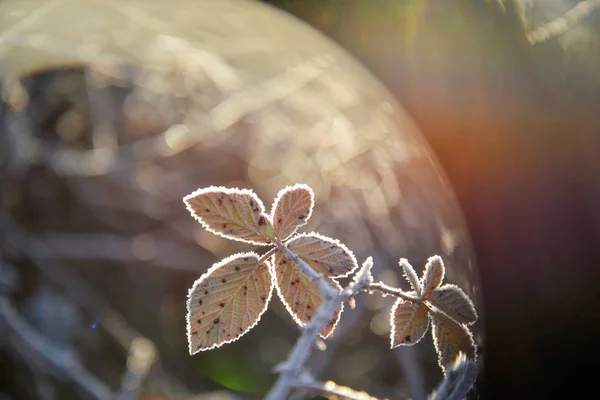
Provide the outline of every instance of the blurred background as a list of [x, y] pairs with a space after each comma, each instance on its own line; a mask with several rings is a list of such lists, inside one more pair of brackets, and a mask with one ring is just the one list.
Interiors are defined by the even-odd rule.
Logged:
[[[593, 380], [600, 322], [596, 309], [600, 226], [600, 122], [600, 13], [598, 1], [476, 1], [388, 0], [379, 2], [310, 0], [258, 2], [236, 0], [112, 1], [107, 0], [0, 1], [1, 136], [0, 399], [174, 398], [261, 398], [275, 379], [270, 369], [284, 358], [300, 333], [277, 298], [256, 328], [233, 344], [192, 357], [188, 356], [184, 321], [187, 290], [212, 263], [234, 252], [252, 250], [205, 232], [186, 212], [180, 198], [199, 187], [221, 185], [253, 188], [267, 205], [284, 185], [305, 181], [315, 189], [318, 203], [308, 228], [343, 240], [361, 260], [374, 255], [377, 279], [405, 288], [396, 260], [406, 256], [420, 273], [428, 255], [441, 254], [449, 268], [448, 280], [464, 289], [475, 302], [481, 318], [473, 328], [480, 351], [482, 371], [470, 398], [536, 398], [575, 397], [573, 389]], [[415, 347], [389, 350], [388, 315], [393, 299], [362, 295], [353, 311], [346, 310], [332, 340], [311, 358], [310, 366], [319, 376], [383, 397], [424, 399], [442, 378], [429, 335]]]

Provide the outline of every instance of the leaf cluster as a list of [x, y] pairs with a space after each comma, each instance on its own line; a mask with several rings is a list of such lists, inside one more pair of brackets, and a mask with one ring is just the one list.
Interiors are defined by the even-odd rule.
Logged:
[[[245, 189], [232, 189], [221, 187], [211, 187], [196, 191], [184, 198], [188, 211], [208, 230], [225, 238], [273, 248], [262, 256], [252, 252], [233, 255], [216, 264], [198, 279], [189, 292], [187, 306], [187, 328], [190, 353], [211, 349], [236, 340], [254, 326], [267, 308], [274, 288], [287, 309], [298, 324], [305, 327], [323, 301], [323, 295], [313, 277], [309, 277], [295, 262], [287, 257], [281, 250], [284, 245], [326, 280], [329, 285], [338, 291], [342, 289], [335, 279], [350, 275], [357, 267], [357, 262], [352, 252], [339, 241], [316, 233], [296, 234], [298, 228], [305, 225], [311, 216], [314, 205], [314, 193], [308, 185], [298, 184], [283, 189], [277, 195], [270, 214], [266, 214], [264, 204], [253, 191]], [[322, 331], [321, 336], [325, 338], [332, 334], [342, 311], [341, 306], [336, 315]]]
[[[283, 188], [276, 197], [269, 214], [256, 194], [252, 190], [213, 187], [198, 190], [183, 198], [188, 210], [206, 229], [225, 238], [271, 248], [262, 255], [252, 252], [235, 254], [214, 265], [194, 283], [189, 292], [187, 304], [187, 328], [190, 354], [211, 349], [236, 340], [256, 325], [267, 308], [274, 289], [295, 321], [301, 326], [306, 326], [331, 293], [340, 293], [342, 289], [336, 279], [349, 276], [357, 269], [356, 257], [348, 248], [337, 240], [315, 233], [297, 233], [297, 229], [305, 225], [312, 214], [315, 195], [309, 186], [301, 184]], [[461, 353], [470, 359], [476, 359], [476, 348], [468, 326], [477, 320], [477, 313], [469, 297], [457, 286], [443, 283], [446, 268], [441, 257], [433, 256], [428, 259], [421, 279], [406, 259], [400, 259], [400, 266], [412, 290], [407, 292], [370, 281], [365, 290], [369, 292], [377, 291], [398, 297], [391, 311], [391, 347], [414, 345], [425, 335], [431, 323], [434, 342], [441, 368], [452, 365]], [[341, 301], [337, 312], [319, 332], [324, 339], [332, 334], [343, 310]], [[355, 298], [350, 297], [350, 306]]]

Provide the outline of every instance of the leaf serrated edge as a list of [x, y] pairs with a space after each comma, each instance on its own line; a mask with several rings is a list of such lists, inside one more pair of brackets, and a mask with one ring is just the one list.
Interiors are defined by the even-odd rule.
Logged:
[[306, 184], [302, 183], [297, 183], [291, 186], [287, 186], [279, 191], [275, 197], [273, 204], [272, 203], [270, 214], [269, 213], [271, 223], [273, 224], [274, 216], [278, 203], [281, 199], [287, 192], [292, 191], [300, 188], [305, 189], [310, 193], [311, 203], [310, 201], [309, 211], [305, 218], [304, 224], [298, 226], [285, 237], [283, 238], [279, 238], [281, 241], [286, 240], [295, 234], [298, 228], [307, 224], [308, 220], [311, 218], [315, 204], [315, 194], [312, 188]]
[[[402, 299], [398, 298], [394, 303], [390, 311], [390, 349], [394, 349], [400, 346], [411, 346], [415, 345], [421, 341], [432, 327], [430, 327], [432, 324], [429, 309], [427, 312], [427, 319], [428, 317], [427, 327], [424, 332], [422, 336], [418, 340], [413, 343], [407, 344], [401, 342], [394, 346], [395, 328], [394, 318], [396, 311], [400, 304], [407, 302]], [[421, 304], [418, 305], [422, 306]]]
[[[262, 316], [267, 310], [274, 291], [273, 289], [277, 286], [272, 267], [272, 262], [270, 262], [270, 257], [262, 261], [261, 263], [267, 263], [269, 274], [271, 281], [271, 289], [267, 295], [267, 297], [264, 310], [258, 314], [256, 321], [246, 330], [236, 337], [232, 337], [230, 340], [226, 340], [219, 344], [215, 344], [210, 347], [199, 349], [195, 349], [195, 352], [191, 347], [191, 338], [190, 325], [188, 319], [190, 311], [191, 295], [195, 287], [200, 284], [201, 281], [217, 269], [238, 258], [249, 257], [257, 257], [257, 261], [259, 261], [260, 257], [257, 253], [251, 252], [247, 252], [243, 253], [238, 253], [231, 255], [216, 263], [197, 279], [188, 291], [186, 306], [187, 311], [186, 316], [186, 334], [188, 341], [188, 348], [191, 356], [198, 353], [220, 347], [225, 344], [229, 344], [238, 340], [256, 326], [260, 320]], [[261, 264], [257, 264], [257, 268]]]
[[[276, 291], [281, 302], [284, 306], [293, 319], [296, 324], [303, 328], [307, 326], [311, 322], [304, 322], [299, 319], [285, 300], [278, 283], [278, 280], [276, 276], [275, 261], [275, 253], [269, 259], [271, 260], [270, 264], [272, 267], [273, 277]], [[327, 339], [328, 337], [332, 335], [340, 319], [343, 312], [344, 306], [343, 301], [340, 306], [340, 310], [338, 316], [333, 326], [329, 335], [323, 336], [320, 332], [319, 334], [323, 339]], [[343, 289], [340, 284], [336, 281], [330, 278], [336, 285], [336, 289], [337, 289], [341, 292]], [[325, 302], [325, 296], [319, 291], [320, 294], [323, 298], [321, 303]], [[304, 272], [298, 267], [300, 273], [304, 274]]]
[[[429, 292], [425, 299], [428, 303], [440, 312], [455, 322], [462, 325], [469, 326], [474, 324], [479, 318], [475, 305], [469, 296], [458, 285], [452, 284], [447, 283], [439, 286]], [[431, 294], [435, 291], [444, 288], [452, 288], [456, 290], [463, 296], [462, 299], [466, 301], [474, 315], [474, 319], [467, 322], [462, 322], [457, 320], [449, 315], [447, 311], [439, 307], [434, 303], [430, 299]]]
[[[358, 269], [358, 263], [356, 258], [354, 254], [348, 247], [338, 240], [327, 236], [322, 235], [316, 232], [310, 232], [304, 233], [297, 234], [292, 237], [285, 242], [285, 246], [287, 247], [289, 243], [301, 237], [314, 237], [322, 240], [328, 242], [335, 244], [337, 246], [341, 247], [343, 251], [349, 254], [353, 264], [352, 268], [347, 272], [343, 275], [329, 276], [329, 278], [333, 278], [338, 279], [347, 277], [353, 273]], [[299, 254], [296, 253], [300, 259], [301, 258]]]
[[210, 186], [210, 187], [198, 189], [182, 198], [183, 202], [193, 218], [197, 221], [208, 231], [220, 237], [227, 239], [260, 246], [269, 246], [273, 244], [268, 242], [263, 243], [227, 235], [213, 229], [199, 217], [194, 212], [187, 200], [207, 193], [224, 193], [229, 195], [234, 194], [248, 194], [253, 196], [257, 203], [261, 208], [261, 215], [265, 217], [270, 225], [272, 226], [271, 216], [266, 213], [264, 204], [258, 195], [252, 189], [227, 188], [223, 186]]

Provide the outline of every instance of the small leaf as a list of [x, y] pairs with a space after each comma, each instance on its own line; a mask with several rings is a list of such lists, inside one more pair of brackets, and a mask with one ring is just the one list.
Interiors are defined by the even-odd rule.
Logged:
[[476, 348], [470, 331], [466, 326], [458, 323], [446, 316], [440, 313], [432, 313], [432, 328], [434, 343], [438, 356], [438, 362], [441, 368], [445, 371], [446, 367], [454, 363], [460, 352], [463, 352], [469, 358], [476, 359]]
[[424, 336], [427, 331], [429, 324], [429, 313], [426, 307], [419, 303], [408, 302], [402, 299], [398, 299], [392, 308], [391, 313], [391, 349], [401, 345], [414, 345]]
[[477, 314], [473, 304], [469, 298], [458, 286], [447, 284], [431, 291], [426, 298], [431, 304], [459, 323], [466, 324], [473, 324], [477, 319]]
[[424, 271], [423, 275], [422, 284], [423, 290], [422, 295], [425, 296], [434, 289], [438, 287], [442, 282], [444, 278], [445, 273], [445, 269], [442, 258], [436, 255], [429, 258]]
[[271, 218], [276, 237], [283, 241], [290, 237], [300, 227], [305, 225], [312, 214], [314, 203], [314, 194], [311, 188], [304, 184], [295, 184], [297, 185], [287, 187], [279, 191], [272, 208], [272, 214]]
[[353, 253], [344, 245], [338, 241], [318, 234], [314, 233], [303, 234], [297, 235], [286, 243], [286, 246], [300, 258], [308, 264], [317, 272], [329, 277], [343, 277], [347, 276], [355, 270], [358, 266]]
[[417, 294], [419, 296], [421, 296], [422, 288], [417, 275], [414, 269], [410, 264], [407, 259], [400, 259], [399, 264], [402, 267], [404, 276], [409, 283]]
[[209, 231], [227, 238], [244, 242], [261, 245], [269, 244], [271, 240], [269, 233], [272, 229], [270, 217], [264, 213], [264, 205], [252, 190], [244, 189], [231, 189], [213, 186], [205, 189], [200, 189], [184, 197], [184, 201], [191, 214]]
[[199, 351], [208, 350], [236, 340], [251, 329], [259, 320], [261, 316], [267, 308], [271, 296], [274, 283], [271, 274], [268, 260], [258, 264], [259, 258], [256, 253], [241, 253], [229, 257], [214, 265], [194, 283], [188, 294], [187, 309], [187, 329], [190, 355]]
[[[274, 256], [274, 261], [277, 289], [278, 294], [283, 303], [294, 319], [301, 326], [305, 326], [310, 320], [322, 303], [323, 299], [322, 295], [316, 283], [309, 280], [309, 279], [296, 264], [288, 260], [287, 257], [278, 251]], [[333, 319], [321, 333], [322, 338], [327, 338], [333, 331], [343, 309], [343, 304]], [[341, 286], [336, 282], [329, 278], [324, 278], [333, 287], [341, 291]]]

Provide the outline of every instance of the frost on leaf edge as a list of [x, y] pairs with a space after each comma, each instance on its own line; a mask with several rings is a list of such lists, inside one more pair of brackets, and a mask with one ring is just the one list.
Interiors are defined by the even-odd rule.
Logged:
[[[328, 242], [332, 243], [340, 247], [349, 254], [353, 264], [352, 268], [346, 273], [342, 275], [328, 276], [328, 278], [336, 279], [348, 277], [358, 269], [358, 262], [353, 252], [344, 244], [337, 239], [332, 238], [315, 232], [310, 232], [304, 233], [297, 234], [291, 237], [285, 242], [285, 246], [287, 247], [289, 243], [301, 237], [314, 237], [322, 240]], [[298, 257], [302, 259], [299, 254], [295, 253]]]
[[248, 194], [254, 197], [261, 209], [261, 213], [268, 221], [272, 225], [271, 217], [266, 211], [264, 204], [258, 195], [253, 190], [249, 189], [229, 188], [222, 186], [210, 186], [210, 187], [198, 189], [189, 194], [184, 196], [182, 199], [188, 211], [194, 219], [200, 223], [206, 230], [220, 237], [227, 239], [260, 246], [269, 246], [273, 243], [267, 243], [257, 242], [223, 234], [223, 233], [214, 230], [193, 212], [187, 201], [188, 198], [192, 198], [205, 193], [214, 192], [222, 192], [228, 194]]
[[[278, 283], [276, 275], [275, 264], [275, 254], [270, 257], [271, 263], [270, 261], [272, 279], [274, 280], [275, 289], [277, 293], [279, 299], [286, 309], [297, 325], [304, 329], [308, 324], [298, 319], [294, 312], [285, 300]], [[343, 301], [340, 305], [338, 317], [337, 318], [331, 329], [331, 333], [324, 337], [319, 331], [319, 336], [324, 339], [326, 339], [331, 336], [332, 336], [344, 310], [344, 304]], [[336, 288], [341, 292], [343, 289], [339, 283], [332, 278], [329, 278], [332, 282], [336, 284]], [[300, 269], [301, 273], [305, 273]]]
[[[428, 294], [425, 298], [426, 302], [427, 301], [439, 311], [457, 323], [467, 326], [467, 327], [476, 323], [479, 318], [479, 315], [476, 308], [474, 303], [471, 299], [460, 286], [454, 284], [446, 283], [438, 286], [430, 292]], [[473, 314], [473, 319], [466, 322], [460, 321], [455, 318], [448, 313], [448, 311], [443, 309], [439, 307], [430, 299], [431, 293], [437, 290], [445, 288], [452, 289], [456, 290], [462, 294], [462, 299], [465, 300]]]
[[278, 203], [283, 196], [285, 194], [290, 191], [301, 188], [306, 190], [310, 193], [311, 201], [308, 214], [306, 216], [303, 224], [295, 226], [297, 227], [284, 238], [278, 238], [282, 241], [292, 237], [296, 233], [298, 228], [306, 225], [311, 217], [314, 209], [315, 203], [315, 196], [314, 191], [309, 185], [302, 183], [296, 183], [296, 184], [282, 188], [277, 194], [273, 202], [269, 216], [273, 225], [274, 216]]
[[271, 280], [271, 289], [268, 294], [265, 302], [265, 306], [263, 311], [259, 313], [255, 323], [250, 326], [245, 331], [229, 340], [226, 340], [219, 344], [214, 344], [213, 346], [201, 349], [191, 349], [191, 336], [189, 319], [190, 309], [191, 295], [196, 286], [206, 277], [219, 268], [237, 258], [250, 257], [256, 257], [258, 262], [261, 256], [254, 252], [244, 252], [231, 255], [214, 264], [203, 274], [196, 280], [190, 289], [188, 289], [188, 294], [186, 302], [186, 334], [188, 342], [188, 348], [190, 355], [194, 355], [200, 352], [211, 350], [236, 341], [246, 334], [256, 326], [261, 319], [263, 314], [267, 311], [271, 299], [273, 294], [273, 288], [277, 286], [274, 277], [272, 266], [272, 262], [270, 262], [270, 257], [267, 259], [262, 261], [261, 263], [267, 263], [267, 266]]
[[[397, 307], [405, 301], [399, 297], [394, 303], [390, 311], [390, 349], [394, 349], [403, 346], [413, 346], [420, 342], [426, 335], [431, 328], [432, 323], [430, 313], [428, 310], [428, 320], [427, 327], [422, 335], [419, 339], [412, 343], [400, 343], [395, 346], [394, 347], [395, 326], [394, 322], [394, 318]], [[416, 291], [411, 291], [406, 293], [412, 296], [416, 296]]]

